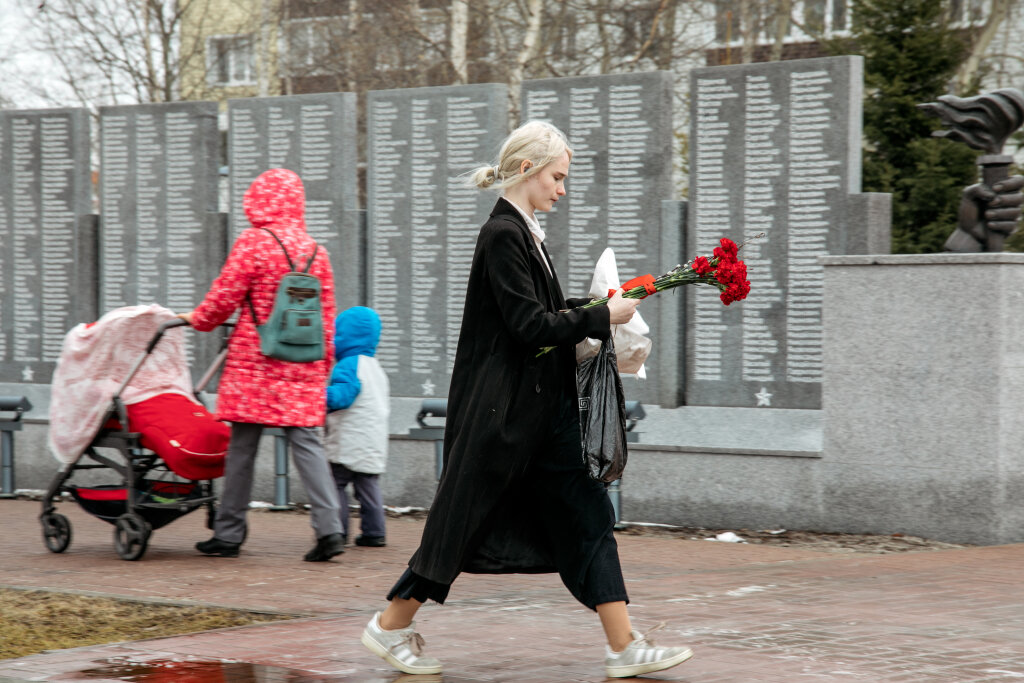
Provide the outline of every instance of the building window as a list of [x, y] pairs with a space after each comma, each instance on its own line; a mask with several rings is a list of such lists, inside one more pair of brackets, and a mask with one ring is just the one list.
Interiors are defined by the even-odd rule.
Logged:
[[843, 32], [848, 30], [847, 21], [848, 12], [847, 11], [847, 4], [846, 0], [832, 0], [832, 30], [835, 32]]
[[952, 0], [950, 4], [951, 19], [954, 24], [965, 25], [969, 25], [983, 23], [985, 19], [985, 5], [984, 0]]
[[803, 12], [803, 23], [805, 32], [811, 35], [820, 35], [825, 32], [826, 0], [808, 0], [804, 3]]
[[252, 38], [248, 35], [234, 35], [230, 36], [215, 36], [207, 39], [207, 71], [209, 84], [215, 86], [249, 85], [256, 83]]
[[302, 19], [289, 21], [287, 31], [287, 51], [281, 51], [287, 54], [288, 70], [292, 75], [307, 75], [318, 71], [329, 54], [331, 47], [331, 27], [325, 19]]
[[561, 23], [557, 27], [557, 32], [554, 38], [553, 47], [553, 53], [561, 57], [572, 58], [576, 57], [576, 37], [578, 29], [575, 16], [567, 12], [564, 16]]

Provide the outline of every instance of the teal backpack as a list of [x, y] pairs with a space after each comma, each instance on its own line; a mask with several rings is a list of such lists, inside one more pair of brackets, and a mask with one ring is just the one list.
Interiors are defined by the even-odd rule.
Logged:
[[297, 270], [280, 239], [270, 230], [261, 228], [272, 235], [281, 247], [291, 270], [282, 277], [277, 289], [271, 314], [263, 325], [259, 324], [251, 299], [247, 294], [247, 300], [252, 317], [260, 338], [260, 349], [262, 354], [275, 359], [294, 362], [311, 362], [321, 360], [325, 358], [324, 335], [320, 298], [321, 284], [318, 278], [308, 272], [316, 256], [318, 244], [302, 270]]

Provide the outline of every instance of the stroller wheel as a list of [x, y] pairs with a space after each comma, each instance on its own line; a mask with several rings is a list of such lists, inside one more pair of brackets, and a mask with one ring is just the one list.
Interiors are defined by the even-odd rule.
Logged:
[[42, 516], [41, 520], [43, 528], [44, 543], [49, 550], [54, 553], [62, 553], [69, 547], [72, 535], [70, 522], [64, 515], [57, 513], [49, 513]]
[[125, 560], [132, 561], [139, 559], [145, 553], [151, 531], [149, 524], [139, 515], [132, 513], [126, 513], [116, 519], [114, 533], [114, 541], [115, 549], [120, 557]]

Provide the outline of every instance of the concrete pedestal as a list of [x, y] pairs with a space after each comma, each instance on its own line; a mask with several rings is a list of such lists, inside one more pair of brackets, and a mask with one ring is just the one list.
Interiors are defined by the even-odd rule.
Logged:
[[825, 257], [823, 410], [825, 427], [821, 477], [823, 484], [823, 526], [836, 531], [884, 532], [898, 531], [951, 541], [987, 544], [1024, 541], [1024, 335], [1024, 254], [996, 253]]

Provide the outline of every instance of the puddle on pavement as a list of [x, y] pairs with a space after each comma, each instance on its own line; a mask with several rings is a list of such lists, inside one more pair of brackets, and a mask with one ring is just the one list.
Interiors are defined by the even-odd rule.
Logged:
[[158, 683], [398, 683], [410, 681], [418, 683], [441, 683], [446, 680], [455, 683], [455, 679], [444, 679], [439, 675], [413, 676], [400, 674], [386, 675], [369, 673], [362, 675], [323, 674], [295, 669], [234, 661], [164, 660], [135, 660], [113, 659], [100, 666], [80, 671], [69, 677], [76, 679], [96, 679]]

